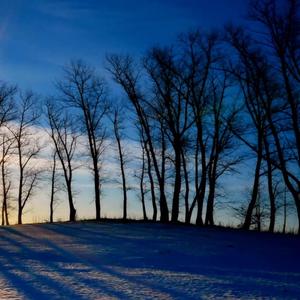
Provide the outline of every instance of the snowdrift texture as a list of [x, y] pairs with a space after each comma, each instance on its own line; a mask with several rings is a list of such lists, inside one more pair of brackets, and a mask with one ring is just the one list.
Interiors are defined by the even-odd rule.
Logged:
[[296, 299], [300, 298], [300, 241], [298, 237], [212, 229], [202, 229], [190, 227], [155, 224], [75, 223], [77, 224], [54, 224], [13, 226], [0, 229], [0, 299], [224, 299], [251, 299], [255, 298]]

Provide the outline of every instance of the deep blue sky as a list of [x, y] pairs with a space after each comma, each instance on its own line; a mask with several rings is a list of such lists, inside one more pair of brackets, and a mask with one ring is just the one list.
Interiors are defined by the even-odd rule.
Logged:
[[[194, 28], [201, 28], [205, 30], [222, 28], [223, 24], [231, 21], [239, 23], [247, 13], [248, 0], [102, 0], [0, 0], [0, 79], [18, 84], [22, 88], [30, 89], [45, 94], [51, 92], [54, 80], [60, 76], [61, 67], [72, 59], [81, 58], [92, 64], [99, 69], [103, 66], [105, 54], [112, 53], [124, 52], [138, 56], [143, 54], [150, 47], [156, 44], [168, 44], [173, 42], [178, 34]], [[94, 204], [88, 200], [93, 198], [92, 182], [88, 176], [79, 174], [80, 187], [85, 194], [78, 198], [76, 205], [81, 217], [90, 217], [94, 215]], [[33, 213], [26, 215], [27, 221], [42, 221], [48, 216], [48, 195], [44, 193], [42, 203], [40, 197], [35, 201], [40, 205]], [[108, 193], [108, 201], [104, 203], [104, 212], [121, 211], [121, 198]], [[139, 212], [141, 205], [136, 201]], [[67, 214], [67, 208], [60, 211]], [[39, 219], [31, 219], [35, 215]]]
[[124, 52], [136, 55], [142, 54], [148, 47], [158, 43], [167, 44], [173, 41], [179, 33], [197, 27], [207, 30], [214, 28], [221, 28], [223, 24], [229, 21], [238, 21], [247, 11], [247, 0], [125, 0], [112, 0], [106, 1], [92, 0], [0, 0], [0, 79], [16, 83], [23, 88], [28, 88], [41, 92], [48, 92], [52, 85], [53, 80], [59, 76], [60, 68], [71, 59], [82, 58], [98, 67], [103, 65], [105, 53], [115, 52]]

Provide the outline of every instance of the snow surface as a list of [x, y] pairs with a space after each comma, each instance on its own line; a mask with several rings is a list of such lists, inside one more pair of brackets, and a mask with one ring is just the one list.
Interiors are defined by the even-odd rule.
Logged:
[[225, 299], [300, 299], [300, 237], [228, 230], [212, 229], [170, 225], [137, 223], [128, 224], [108, 223], [81, 223], [65, 224], [52, 224], [13, 226], [0, 228], [0, 299]]

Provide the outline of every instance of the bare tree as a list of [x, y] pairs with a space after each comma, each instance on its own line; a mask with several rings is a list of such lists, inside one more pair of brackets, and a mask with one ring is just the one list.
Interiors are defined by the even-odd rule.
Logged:
[[175, 172], [173, 197], [172, 202], [172, 222], [177, 222], [179, 215], [180, 197], [182, 182], [182, 155], [183, 153], [182, 148], [184, 144], [185, 137], [189, 129], [193, 126], [194, 122], [193, 118], [190, 118], [189, 104], [187, 100], [187, 91], [186, 86], [182, 83], [181, 72], [181, 60], [177, 60], [174, 52], [170, 49], [162, 49], [157, 48], [152, 49], [145, 61], [144, 66], [152, 82], [155, 98], [147, 102], [150, 107], [160, 119], [164, 121], [165, 126], [165, 131], [174, 151], [174, 168]]
[[[155, 182], [154, 177], [152, 171], [153, 167], [151, 158], [151, 154], [149, 149], [149, 145], [143, 129], [141, 126], [137, 125], [138, 130], [140, 138], [140, 142], [142, 151], [142, 157], [144, 172], [146, 172], [146, 176], [144, 173], [143, 175], [143, 179], [144, 181], [147, 174], [147, 176], [149, 181], [152, 204], [153, 213], [152, 216], [152, 220], [155, 221], [157, 220], [157, 206], [156, 201]], [[164, 140], [163, 136], [161, 142], [162, 140], [161, 163], [161, 174], [161, 179], [164, 183], [165, 172], [164, 168], [165, 160], [164, 154], [165, 150], [164, 145]]]
[[58, 193], [63, 190], [63, 188], [60, 181], [60, 175], [58, 172], [59, 170], [57, 162], [58, 156], [56, 148], [53, 150], [52, 157], [51, 176], [51, 184], [50, 203], [50, 212], [49, 219], [50, 223], [53, 223], [54, 219], [54, 213], [55, 209], [59, 202], [57, 196]]
[[182, 147], [182, 161], [183, 175], [185, 187], [184, 199], [185, 207], [185, 221], [186, 223], [190, 223], [191, 221], [192, 209], [191, 211], [189, 203], [190, 189], [190, 173], [188, 167], [189, 160], [188, 159], [188, 155], [186, 150], [185, 148], [187, 147]]
[[276, 212], [277, 208], [276, 201], [277, 188], [278, 184], [275, 183], [274, 180], [275, 167], [272, 164], [272, 159], [271, 152], [270, 148], [271, 148], [267, 134], [264, 134], [264, 143], [265, 155], [267, 167], [267, 175], [268, 189], [270, 204], [270, 218], [269, 231], [274, 233], [276, 217]]
[[114, 80], [123, 88], [135, 110], [139, 122], [144, 131], [145, 139], [147, 143], [156, 177], [157, 178], [160, 195], [159, 199], [160, 209], [160, 220], [166, 223], [169, 219], [169, 211], [165, 191], [165, 181], [162, 175], [155, 147], [153, 133], [151, 128], [149, 116], [146, 111], [145, 96], [140, 90], [139, 85], [140, 75], [135, 68], [133, 60], [129, 56], [124, 57], [116, 55], [112, 55], [107, 58], [109, 65], [109, 70], [113, 76]]
[[66, 112], [62, 112], [56, 107], [53, 101], [49, 100], [46, 104], [46, 113], [50, 129], [49, 135], [53, 142], [55, 149], [63, 170], [64, 178], [68, 197], [69, 209], [69, 221], [75, 221], [76, 217], [76, 210], [74, 206], [74, 200], [72, 184], [73, 182], [73, 173], [77, 166], [74, 163], [74, 156], [79, 135], [78, 131], [75, 128], [74, 123], [71, 116]]
[[15, 117], [15, 96], [17, 92], [17, 88], [15, 86], [11, 86], [5, 83], [1, 82], [0, 85], [0, 127], [2, 130], [1, 134], [2, 138], [1, 143], [1, 152], [2, 156], [0, 161], [1, 167], [2, 191], [2, 225], [9, 225], [9, 215], [8, 210], [10, 206], [9, 203], [11, 188], [10, 171], [8, 167], [9, 159], [10, 154], [11, 156], [14, 141], [9, 135], [9, 131], [2, 126], [5, 125]]
[[282, 228], [282, 232], [285, 233], [287, 232], [288, 222], [287, 224], [288, 216], [291, 215], [293, 213], [295, 213], [295, 207], [294, 203], [291, 198], [286, 187], [284, 187], [283, 190], [280, 191], [279, 195], [280, 201], [277, 206], [277, 209], [282, 212], [281, 213], [283, 218]]
[[118, 158], [120, 166], [121, 176], [122, 180], [123, 200], [123, 219], [126, 220], [127, 218], [127, 195], [128, 187], [126, 181], [126, 172], [125, 172], [127, 160], [126, 159], [126, 155], [123, 144], [122, 145], [123, 133], [123, 120], [124, 122], [123, 116], [122, 116], [124, 112], [118, 107], [116, 107], [113, 112], [112, 120], [113, 126], [114, 135], [117, 143]]
[[145, 180], [146, 162], [145, 150], [144, 145], [145, 145], [143, 140], [141, 138], [140, 142], [142, 153], [142, 159], [141, 157], [142, 162], [140, 171], [140, 175], [136, 173], [135, 175], [139, 180], [140, 197], [142, 205], [143, 218], [144, 220], [148, 220], [145, 201], [145, 196], [147, 192], [146, 187]]
[[8, 212], [10, 205], [9, 201], [11, 198], [10, 194], [11, 192], [11, 186], [12, 182], [10, 178], [11, 174], [11, 173], [8, 166], [10, 156], [12, 153], [12, 149], [14, 140], [10, 137], [8, 136], [7, 132], [3, 132], [2, 134], [1, 149], [2, 147], [1, 168], [2, 190], [2, 225], [9, 225], [9, 212]]
[[207, 116], [208, 106], [208, 101], [207, 92], [209, 85], [212, 70], [218, 60], [217, 50], [218, 46], [218, 37], [215, 33], [209, 34], [204, 34], [198, 31], [194, 31], [182, 36], [181, 39], [181, 45], [184, 51], [183, 62], [186, 75], [184, 80], [188, 91], [188, 101], [190, 105], [195, 122], [196, 135], [194, 150], [194, 183], [195, 193], [187, 215], [188, 220], [190, 220], [195, 206], [197, 204], [196, 224], [199, 226], [203, 225], [202, 215], [207, 183], [207, 153], [208, 149], [207, 142], [208, 137], [205, 125]]
[[[263, 193], [261, 191], [261, 187], [259, 187], [258, 197], [253, 209], [253, 213], [251, 215], [250, 225], [249, 228], [252, 228], [258, 231], [262, 230], [266, 223], [266, 221], [269, 217], [268, 210], [265, 202]], [[243, 228], [244, 223], [246, 216], [248, 212], [249, 203], [243, 203], [237, 207], [233, 207], [234, 217], [235, 217], [241, 222], [240, 227]], [[249, 202], [251, 201], [251, 197], [252, 191], [250, 191], [250, 198]]]
[[18, 174], [19, 172], [17, 201], [18, 205], [18, 224], [22, 224], [22, 216], [24, 208], [27, 203], [31, 198], [36, 187], [37, 187], [39, 176], [42, 171], [40, 167], [35, 165], [34, 162], [41, 150], [41, 145], [37, 136], [36, 135], [36, 131], [34, 127], [36, 125], [40, 115], [36, 105], [38, 101], [36, 96], [31, 91], [26, 93], [20, 93], [20, 97], [15, 120], [17, 121], [13, 124], [9, 124], [7, 127], [10, 131], [14, 139], [18, 164]]
[[211, 102], [209, 106], [211, 110], [211, 121], [212, 123], [210, 128], [211, 134], [210, 154], [207, 168], [208, 176], [209, 191], [207, 199], [207, 204], [205, 222], [206, 225], [214, 225], [214, 207], [216, 195], [216, 191], [218, 180], [225, 174], [229, 172], [233, 172], [237, 164], [241, 162], [241, 156], [236, 153], [237, 145], [234, 141], [235, 137], [231, 130], [231, 128], [235, 127], [238, 110], [234, 108], [229, 108], [228, 94], [227, 96], [228, 90], [231, 84], [227, 73], [220, 74], [211, 82]]
[[[240, 86], [244, 100], [244, 104], [249, 120], [245, 126], [249, 129], [244, 131], [242, 135], [240, 129], [234, 132], [249, 148], [253, 150], [256, 156], [256, 162], [251, 200], [248, 207], [244, 223], [244, 229], [249, 229], [251, 224], [252, 214], [255, 207], [259, 192], [259, 188], [262, 169], [263, 160], [267, 161], [267, 167], [268, 185], [271, 208], [271, 217], [270, 230], [273, 231], [275, 222], [275, 201], [272, 189], [272, 169], [268, 127], [264, 102], [263, 93], [264, 88], [263, 84], [264, 78], [268, 64], [257, 48], [250, 47], [253, 42], [250, 36], [245, 33], [241, 28], [235, 29], [231, 27], [228, 31], [230, 41], [239, 54], [240, 61], [240, 65], [235, 67], [233, 72]], [[250, 142], [255, 134], [256, 142]], [[244, 137], [249, 131], [250, 133], [248, 138]]]
[[105, 85], [103, 80], [97, 76], [94, 70], [86, 64], [80, 60], [71, 62], [64, 70], [64, 76], [62, 80], [58, 82], [57, 86], [66, 105], [75, 108], [79, 113], [79, 120], [82, 126], [82, 132], [86, 135], [88, 142], [89, 153], [91, 160], [91, 168], [94, 179], [95, 202], [96, 216], [96, 220], [100, 220], [101, 216], [101, 211], [100, 190], [101, 186], [100, 182], [101, 178], [101, 161], [104, 150], [104, 143], [106, 132], [103, 121], [106, 115], [108, 108], [105, 91]]
[[[299, 157], [300, 149], [299, 119], [298, 78], [298, 62], [300, 48], [298, 43], [299, 35], [298, 25], [299, 23], [299, 3], [295, 0], [290, 0], [283, 3], [280, 7], [277, 0], [271, 0], [267, 1], [253, 1], [251, 16], [253, 20], [257, 21], [262, 34], [259, 39], [249, 35], [243, 41], [240, 45], [240, 54], [244, 60], [245, 71], [243, 81], [252, 87], [255, 97], [260, 105], [261, 115], [265, 120], [267, 127], [267, 135], [269, 140], [267, 146], [272, 146], [268, 160], [271, 161], [273, 167], [281, 171], [285, 183], [295, 202], [297, 208], [298, 220], [300, 220], [300, 203], [299, 199], [300, 190], [299, 171], [300, 161]], [[266, 161], [268, 153], [264, 153], [259, 155]], [[272, 223], [274, 223], [274, 203], [273, 210]], [[258, 149], [252, 148], [256, 153]]]

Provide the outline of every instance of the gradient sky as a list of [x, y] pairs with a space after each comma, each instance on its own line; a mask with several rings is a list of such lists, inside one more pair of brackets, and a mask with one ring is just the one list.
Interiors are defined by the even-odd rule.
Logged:
[[0, 79], [16, 83], [23, 88], [28, 88], [45, 94], [51, 90], [53, 80], [59, 76], [60, 68], [71, 59], [81, 58], [98, 67], [103, 66], [105, 53], [125, 52], [136, 55], [142, 55], [147, 48], [156, 44], [167, 44], [172, 42], [180, 32], [199, 27], [205, 30], [222, 28], [223, 24], [229, 21], [239, 21], [247, 12], [247, 0], [126, 0], [112, 0], [108, 1], [94, 0], [0, 0]]
[[[248, 0], [114, 0], [107, 1], [90, 0], [0, 0], [0, 80], [18, 84], [21, 88], [32, 89], [42, 94], [52, 93], [53, 81], [60, 77], [61, 67], [73, 59], [81, 58], [103, 71], [105, 53], [126, 53], [140, 56], [150, 47], [157, 44], [167, 45], [173, 42], [177, 35], [188, 30], [198, 28], [205, 30], [220, 29], [228, 22], [240, 23], [247, 13]], [[93, 193], [91, 178], [84, 172], [77, 175], [76, 186], [85, 191], [77, 199], [76, 206], [81, 217], [89, 217], [94, 214]], [[25, 216], [26, 221], [43, 221], [47, 214], [49, 197], [46, 193], [41, 193], [35, 200], [33, 204], [28, 207], [28, 212], [33, 207], [39, 204], [32, 214]], [[109, 215], [111, 210], [121, 212], [121, 196], [117, 197], [109, 190], [105, 190], [106, 199], [103, 203], [105, 214]], [[64, 198], [62, 211], [67, 214], [67, 206]]]

